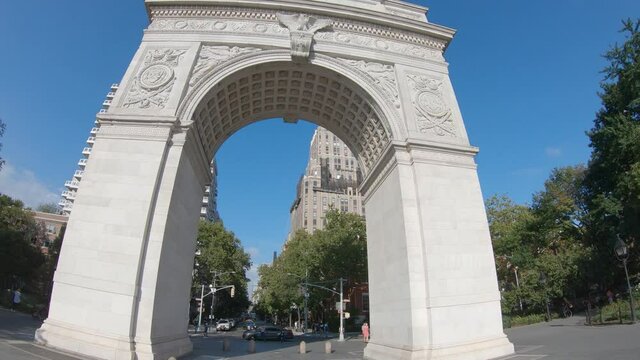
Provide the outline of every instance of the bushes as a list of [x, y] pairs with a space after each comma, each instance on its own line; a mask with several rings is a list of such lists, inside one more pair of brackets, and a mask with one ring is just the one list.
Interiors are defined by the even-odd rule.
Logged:
[[513, 316], [503, 315], [503, 327], [506, 328], [514, 327], [533, 324], [543, 322], [545, 321], [545, 314], [531, 314], [530, 315], [518, 316]]
[[[591, 321], [592, 324], [601, 324], [631, 322], [631, 316], [630, 305], [628, 299], [619, 299], [612, 303], [605, 305], [598, 310], [592, 308]], [[634, 303], [635, 307], [636, 317], [639, 313], [638, 304], [638, 299], [636, 298]]]

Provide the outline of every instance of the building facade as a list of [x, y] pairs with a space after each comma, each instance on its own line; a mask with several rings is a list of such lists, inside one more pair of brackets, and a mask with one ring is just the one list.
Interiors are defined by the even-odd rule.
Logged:
[[323, 228], [326, 224], [326, 213], [331, 209], [349, 212], [364, 216], [364, 209], [361, 195], [358, 188], [362, 179], [357, 160], [346, 144], [335, 135], [322, 127], [318, 127], [314, 133], [311, 141], [309, 161], [304, 174], [300, 179], [297, 185], [296, 197], [290, 209], [291, 223], [290, 236], [298, 230], [303, 229], [310, 233]]
[[220, 221], [220, 217], [217, 208], [217, 165], [215, 159], [211, 163], [210, 169], [212, 177], [211, 183], [205, 187], [205, 191], [203, 195], [202, 204], [200, 214], [201, 219], [213, 222]]
[[54, 214], [37, 211], [32, 212], [35, 222], [41, 227], [44, 234], [44, 240], [38, 245], [42, 253], [48, 254], [51, 246], [54, 242], [56, 238], [60, 235], [62, 228], [66, 226], [68, 220], [68, 216], [58, 214]]

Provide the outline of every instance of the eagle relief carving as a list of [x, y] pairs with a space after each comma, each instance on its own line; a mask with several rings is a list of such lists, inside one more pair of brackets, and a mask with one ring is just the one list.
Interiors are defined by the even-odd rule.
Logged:
[[319, 30], [329, 28], [332, 26], [333, 21], [329, 19], [321, 19], [305, 14], [288, 14], [276, 13], [277, 17], [281, 25], [289, 29], [291, 45], [291, 57], [294, 62], [306, 62], [309, 57], [314, 34]]

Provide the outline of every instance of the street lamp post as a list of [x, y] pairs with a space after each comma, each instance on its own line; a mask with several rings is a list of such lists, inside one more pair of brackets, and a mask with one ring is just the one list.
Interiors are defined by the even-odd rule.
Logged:
[[623, 264], [625, 272], [629, 296], [631, 315], [631, 319], [632, 323], [636, 322], [635, 310], [634, 301], [632, 290], [630, 283], [627, 265], [627, 260], [629, 255], [628, 248], [625, 242], [618, 236], [614, 249], [616, 256]]
[[303, 294], [304, 298], [304, 304], [303, 302], [304, 310], [304, 333], [306, 333], [308, 325], [308, 295], [309, 297], [308, 288], [308, 270], [305, 270], [305, 277], [303, 278], [300, 276], [296, 274], [291, 273], [287, 273], [287, 275], [298, 277], [299, 279], [304, 280]]
[[210, 317], [210, 321], [213, 321], [214, 317], [213, 314], [214, 310], [215, 296], [215, 292], [217, 277], [226, 274], [233, 274], [237, 273], [235, 271], [223, 272], [218, 272], [215, 270], [213, 270], [213, 285], [214, 293], [212, 294], [212, 298], [211, 309], [209, 319]]
[[343, 290], [343, 278], [340, 278], [340, 318], [339, 337], [339, 341], [344, 341], [344, 311]]
[[548, 297], [546, 287], [545, 287], [547, 280], [546, 274], [542, 271], [540, 274], [539, 280], [543, 288], [545, 296], [545, 304], [547, 321], [551, 320]]
[[[305, 299], [304, 307], [305, 305], [305, 331], [306, 333], [307, 321], [307, 307], [308, 287], [313, 287], [322, 289], [331, 292], [340, 296], [340, 307], [339, 311], [340, 317], [339, 341], [344, 341], [344, 302], [343, 295], [344, 297], [343, 288], [343, 282], [347, 279], [340, 278], [340, 290], [339, 292], [333, 289], [328, 288], [320, 285], [308, 283], [308, 273], [306, 273], [304, 286], [305, 296], [304, 301]], [[290, 273], [286, 273], [289, 275], [295, 276], [299, 278], [303, 277]]]
[[[514, 270], [516, 283], [517, 288], [519, 291], [519, 283], [518, 270], [518, 266], [514, 266]], [[519, 293], [518, 294], [518, 298], [520, 311], [523, 311], [523, 305], [522, 300]]]

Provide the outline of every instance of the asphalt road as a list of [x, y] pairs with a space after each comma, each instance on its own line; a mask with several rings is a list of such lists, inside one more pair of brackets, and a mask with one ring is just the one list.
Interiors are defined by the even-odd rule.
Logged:
[[[510, 340], [515, 344], [517, 353], [499, 360], [568, 360], [623, 360], [640, 359], [640, 324], [628, 325], [584, 326], [584, 317], [576, 316], [569, 319], [559, 319], [551, 322], [509, 329], [506, 332]], [[194, 353], [182, 359], [187, 360], [220, 360], [224, 359], [243, 360], [259, 360], [293, 359], [316, 360], [324, 359], [341, 360], [362, 359], [364, 344], [360, 338], [348, 336], [345, 342], [339, 342], [334, 338], [330, 339], [333, 350], [332, 354], [325, 354], [324, 349], [326, 339], [320, 336], [297, 337], [283, 343], [276, 341], [257, 341], [255, 354], [248, 354], [248, 341], [241, 339], [242, 329], [228, 332], [220, 332], [204, 337], [200, 334], [192, 334], [191, 338], [194, 345]], [[13, 312], [0, 308], [0, 360], [77, 360], [78, 358], [35, 345], [32, 341], [34, 332], [41, 323], [28, 315]], [[302, 339], [307, 343], [307, 353], [303, 355], [298, 353], [299, 343]], [[222, 347], [225, 337], [230, 341], [230, 351], [224, 353]]]

